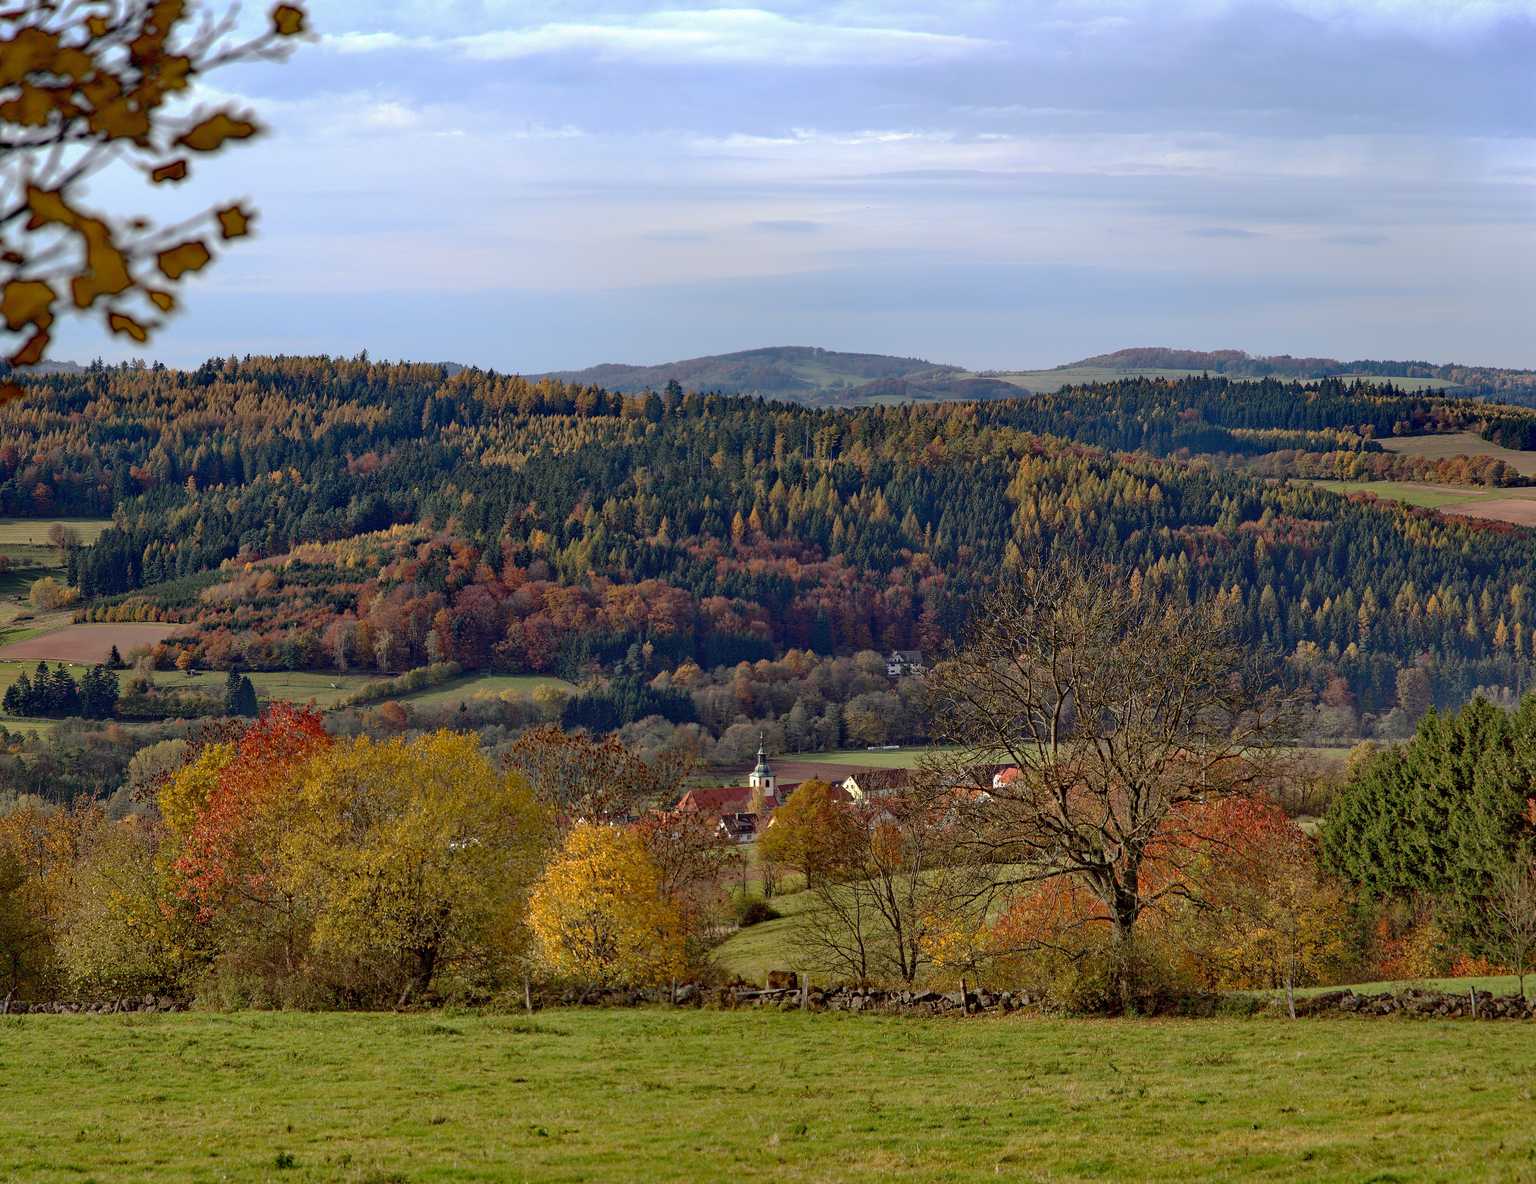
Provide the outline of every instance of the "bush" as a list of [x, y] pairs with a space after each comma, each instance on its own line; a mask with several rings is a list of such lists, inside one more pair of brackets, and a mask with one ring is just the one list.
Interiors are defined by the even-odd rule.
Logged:
[[743, 897], [737, 902], [736, 920], [739, 927], [744, 928], [781, 918], [782, 914], [766, 901], [758, 897]]
[[465, 669], [459, 662], [443, 662], [413, 669], [393, 678], [375, 680], [338, 699], [335, 706], [339, 709], [361, 706], [397, 698], [448, 682], [462, 675]]

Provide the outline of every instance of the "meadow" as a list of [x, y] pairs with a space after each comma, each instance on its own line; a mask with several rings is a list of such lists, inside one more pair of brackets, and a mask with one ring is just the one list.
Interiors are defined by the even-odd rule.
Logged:
[[1509, 449], [1485, 439], [1473, 431], [1457, 433], [1385, 438], [1379, 441], [1385, 450], [1403, 455], [1428, 458], [1434, 460], [1460, 456], [1485, 456], [1503, 461], [1525, 476], [1536, 476], [1536, 452]]
[[1530, 1029], [1514, 1023], [1253, 1020], [1129, 1021], [907, 1017], [662, 1010], [552, 1011], [526, 1016], [250, 1013], [99, 1017], [14, 1017], [0, 1021], [0, 1078], [8, 1085], [0, 1180], [47, 1184], [118, 1180], [415, 1184], [454, 1181], [844, 1181], [1121, 1180], [1430, 1181], [1529, 1180], [1536, 1172], [1536, 1130], [1530, 1123]]
[[439, 707], [445, 705], [455, 706], [459, 703], [479, 697], [497, 697], [505, 695], [526, 696], [542, 686], [550, 686], [574, 694], [577, 688], [565, 680], [553, 676], [480, 674], [466, 676], [411, 694], [400, 697], [400, 701], [422, 706]]
[[1308, 483], [1345, 495], [1363, 493], [1413, 506], [1437, 510], [1447, 514], [1525, 526], [1536, 526], [1536, 487], [1517, 487], [1494, 489], [1400, 481], [1355, 481], [1317, 480]]

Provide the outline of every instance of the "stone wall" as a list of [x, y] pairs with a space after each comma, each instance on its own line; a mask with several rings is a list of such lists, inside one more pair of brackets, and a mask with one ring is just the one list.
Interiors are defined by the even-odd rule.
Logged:
[[[1349, 990], [1331, 991], [1296, 1000], [1297, 1016], [1348, 1016], [1371, 1017], [1399, 1016], [1425, 1018], [1536, 1019], [1536, 1011], [1531, 1002], [1516, 995], [1496, 996], [1486, 991], [1449, 992], [1427, 989], [1410, 988], [1387, 994], [1358, 994]], [[1285, 1011], [1284, 999], [1270, 1002], [1269, 1010]]]
[[186, 1004], [166, 996], [144, 995], [140, 996], [124, 996], [104, 1001], [64, 1001], [30, 1002], [11, 1000], [0, 1001], [0, 1014], [94, 1014], [159, 1013], [186, 1010]]

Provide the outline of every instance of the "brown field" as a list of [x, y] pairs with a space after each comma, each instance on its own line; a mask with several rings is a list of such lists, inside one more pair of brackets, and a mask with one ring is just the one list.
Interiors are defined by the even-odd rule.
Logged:
[[1493, 443], [1472, 432], [1380, 439], [1383, 449], [1399, 454], [1438, 460], [1458, 456], [1485, 456], [1503, 461], [1525, 476], [1536, 476], [1536, 452], [1512, 450]]
[[106, 661], [112, 646], [116, 645], [125, 658], [133, 648], [155, 644], [186, 627], [178, 624], [144, 623], [122, 623], [118, 624], [74, 624], [58, 630], [29, 638], [0, 648], [0, 659], [17, 660], [42, 660], [89, 663]]
[[1460, 505], [1452, 504], [1441, 508], [1441, 513], [1509, 523], [1522, 526], [1536, 526], [1536, 490], [1525, 491], [1523, 496], [1519, 494]]

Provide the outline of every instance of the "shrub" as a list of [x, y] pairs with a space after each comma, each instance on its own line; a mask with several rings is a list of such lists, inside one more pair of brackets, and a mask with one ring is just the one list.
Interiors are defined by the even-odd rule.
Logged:
[[744, 928], [781, 918], [782, 914], [765, 900], [756, 896], [740, 898], [737, 905], [736, 920], [739, 927]]

